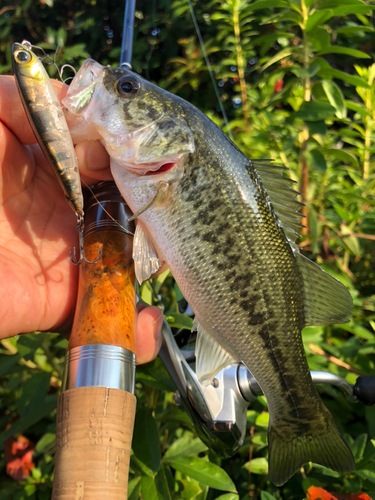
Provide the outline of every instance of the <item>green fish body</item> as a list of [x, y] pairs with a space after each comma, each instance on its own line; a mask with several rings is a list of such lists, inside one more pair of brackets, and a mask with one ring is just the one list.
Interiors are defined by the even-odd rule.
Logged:
[[[247, 159], [216, 125], [192, 105], [144, 80], [126, 69], [103, 67], [92, 61], [74, 79], [65, 102], [66, 107], [99, 133], [111, 157], [112, 173], [121, 192], [138, 219], [134, 256], [140, 280], [148, 278], [162, 260], [166, 261], [182, 292], [195, 313], [201, 340], [198, 347], [198, 369], [202, 381], [209, 381], [218, 370], [233, 360], [242, 361], [258, 381], [267, 399], [269, 410], [269, 476], [275, 485], [282, 485], [306, 462], [313, 461], [343, 473], [355, 468], [352, 454], [341, 436], [331, 415], [324, 405], [312, 382], [301, 338], [301, 330], [305, 325], [341, 323], [349, 320], [352, 308], [351, 298], [344, 286], [302, 255], [295, 244], [299, 225], [298, 204], [281, 167]], [[87, 92], [90, 97], [84, 106], [76, 106], [75, 95]]]

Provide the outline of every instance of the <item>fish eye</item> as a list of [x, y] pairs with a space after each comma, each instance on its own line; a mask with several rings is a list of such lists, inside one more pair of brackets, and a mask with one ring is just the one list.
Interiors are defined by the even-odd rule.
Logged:
[[27, 63], [31, 61], [31, 55], [28, 51], [24, 50], [19, 50], [15, 52], [14, 56], [18, 63]]
[[118, 82], [117, 87], [118, 91], [121, 95], [128, 96], [134, 95], [138, 91], [140, 86], [138, 81], [134, 78], [130, 77], [122, 77]]

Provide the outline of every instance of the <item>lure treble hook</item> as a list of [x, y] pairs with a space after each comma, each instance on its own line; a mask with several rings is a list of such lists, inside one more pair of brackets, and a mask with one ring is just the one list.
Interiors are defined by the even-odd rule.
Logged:
[[80, 265], [84, 259], [88, 264], [94, 264], [101, 260], [102, 256], [102, 248], [99, 249], [99, 257], [94, 261], [89, 261], [86, 257], [84, 251], [84, 218], [83, 213], [77, 213], [77, 229], [79, 233], [80, 249], [80, 254], [78, 260], [77, 257], [76, 248], [70, 249], [70, 258], [71, 262], [75, 265]]

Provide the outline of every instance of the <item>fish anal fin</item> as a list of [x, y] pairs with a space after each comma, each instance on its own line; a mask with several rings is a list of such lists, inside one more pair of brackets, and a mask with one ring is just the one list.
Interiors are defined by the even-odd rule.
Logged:
[[198, 322], [194, 322], [197, 328], [197, 336], [195, 354], [196, 352], [196, 372], [199, 382], [203, 385], [207, 385], [211, 383], [216, 374], [229, 365], [238, 361], [231, 356], [215, 339], [204, 330]]
[[348, 446], [341, 435], [330, 413], [324, 407], [323, 412], [318, 419], [309, 421], [306, 425], [307, 429], [305, 432], [297, 432], [291, 435], [291, 426], [286, 422], [281, 423], [276, 420], [269, 428], [268, 432], [269, 454], [269, 477], [275, 486], [283, 486], [307, 461], [319, 464], [341, 473], [349, 472], [353, 470], [355, 466], [353, 456]]
[[133, 244], [133, 259], [134, 261], [136, 278], [140, 284], [150, 278], [159, 268], [162, 264], [162, 260], [160, 259], [157, 251], [147, 231], [143, 226], [141, 222], [138, 222], [135, 232]]
[[316, 264], [298, 252], [295, 252], [298, 266], [302, 276], [303, 284], [305, 326], [312, 326], [332, 324], [337, 324], [349, 322], [352, 315], [353, 303], [350, 293], [341, 282], [324, 271]]

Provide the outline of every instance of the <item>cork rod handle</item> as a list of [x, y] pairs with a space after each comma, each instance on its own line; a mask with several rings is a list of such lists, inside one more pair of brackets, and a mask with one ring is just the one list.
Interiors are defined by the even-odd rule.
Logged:
[[[135, 414], [136, 399], [129, 387], [134, 387], [135, 365], [135, 286], [134, 266], [131, 255], [132, 237], [127, 234], [113, 230], [101, 230], [85, 236], [85, 252], [89, 260], [93, 260], [102, 248], [102, 258], [95, 264], [81, 263], [76, 311], [67, 353], [68, 365], [67, 387], [58, 398], [55, 465], [52, 500], [122, 500], [127, 499], [128, 472]], [[128, 379], [129, 384], [124, 383], [121, 387], [108, 383], [108, 373], [115, 380]], [[124, 357], [111, 355], [119, 351], [129, 353]], [[123, 367], [117, 370], [119, 357], [124, 361]], [[86, 372], [85, 378], [79, 377], [81, 372]]]
[[136, 396], [124, 391], [99, 387], [87, 387], [68, 390], [61, 394], [58, 401], [56, 440], [55, 473], [52, 500], [95, 500], [99, 499], [118, 500], [127, 498], [128, 471], [136, 403]]

